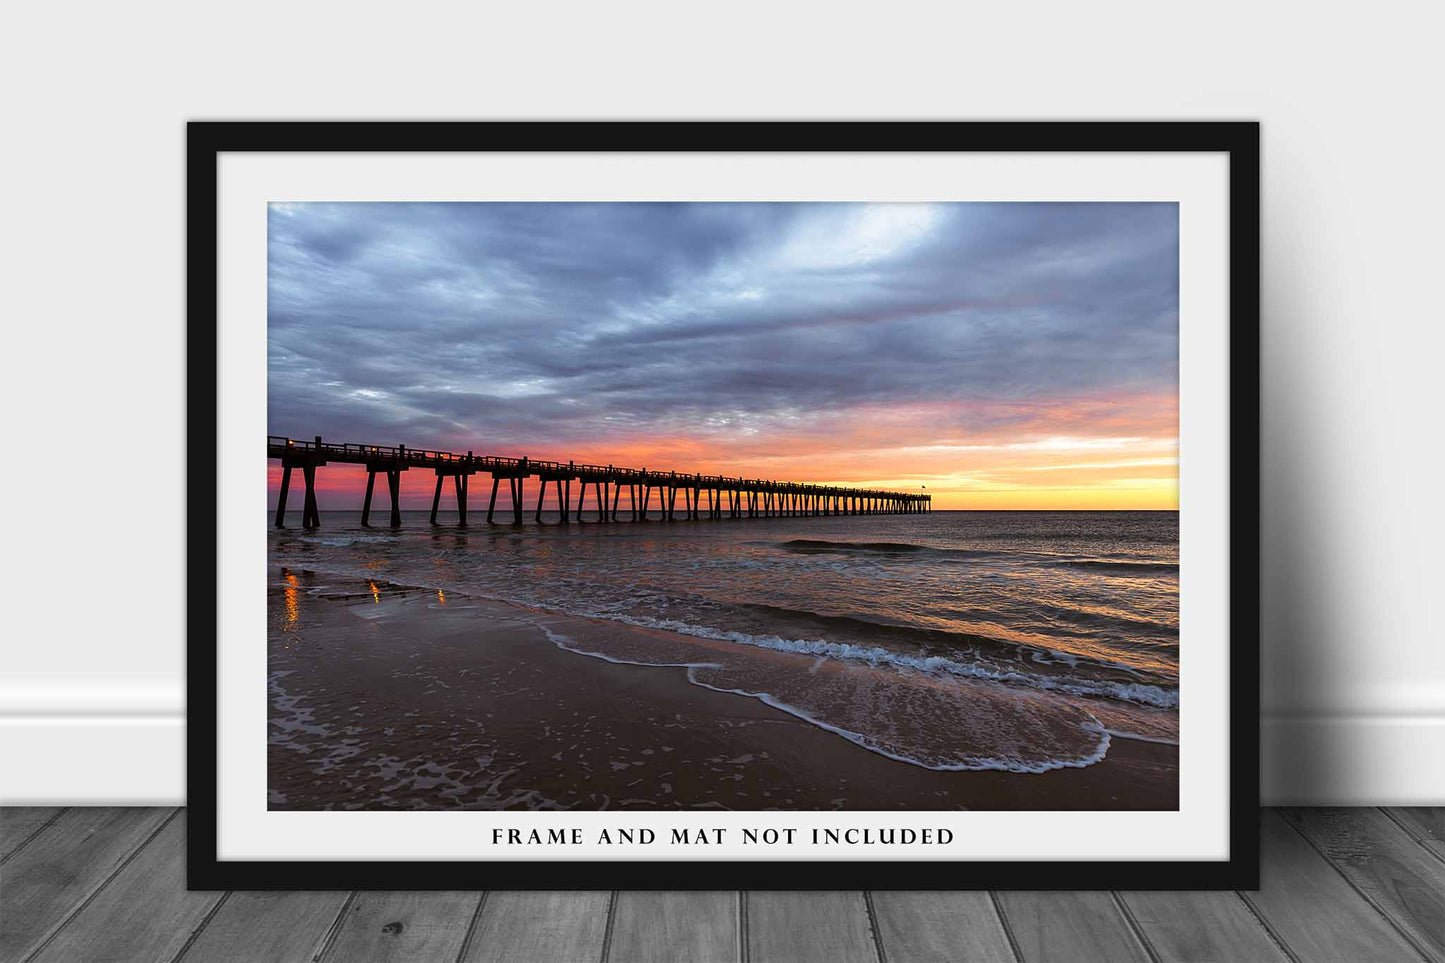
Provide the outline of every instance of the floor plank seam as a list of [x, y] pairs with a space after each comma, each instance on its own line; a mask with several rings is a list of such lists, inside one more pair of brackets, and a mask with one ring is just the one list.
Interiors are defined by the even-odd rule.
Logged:
[[1259, 909], [1252, 903], [1244, 892], [1236, 891], [1235, 896], [1242, 902], [1246, 909], [1256, 920], [1269, 938], [1292, 963], [1304, 963], [1282, 937], [1266, 919]]
[[1389, 807], [1377, 807], [1384, 815], [1388, 819], [1403, 831], [1432, 858], [1445, 864], [1445, 852], [1438, 852], [1429, 845], [1425, 837], [1414, 827], [1398, 818]]
[[468, 955], [473, 942], [479, 921], [491, 891], [483, 891], [472, 913], [466, 932], [465, 932], [454, 963], [464, 963]]
[[1151, 942], [1143, 931], [1133, 913], [1117, 891], [1111, 891], [1110, 895], [1118, 911], [1122, 916], [1129, 930], [1152, 963], [1161, 963], [1161, 958]]
[[24, 849], [28, 844], [64, 814], [71, 807], [61, 807], [40, 825], [29, 834], [9, 853], [0, 858], [0, 865], [2, 865]]
[[224, 891], [208, 910], [172, 958], [169, 963], [179, 963], [199, 938], [202, 933], [232, 894], [231, 891]]
[[312, 963], [321, 963], [325, 958], [334, 944], [344, 924], [347, 915], [353, 906], [358, 896], [357, 891], [350, 891], [347, 896], [323, 938], [319, 947], [312, 956]]
[[182, 810], [177, 808], [172, 810], [168, 816], [116, 865], [114, 869], [92, 890], [87, 894], [64, 916], [24, 958], [27, 963], [32, 960], [67, 927], [70, 923], [106, 889], [111, 883], [166, 826], [179, 815]]
[[610, 955], [618, 900], [618, 891], [613, 890], [610, 895], [601, 952], [598, 963], [607, 963]]
[[888, 963], [887, 954], [883, 944], [875, 907], [871, 891], [864, 891], [863, 894], [870, 932], [873, 941], [876, 957], [879, 963]]
[[750, 963], [751, 955], [750, 956], [749, 935], [748, 896], [747, 891], [738, 891], [738, 905], [739, 909], [738, 916], [739, 940], [738, 950], [740, 963]]
[[1293, 829], [1362, 900], [1416, 952], [1424, 963], [1435, 963], [1435, 957], [1418, 943], [1414, 937], [1396, 920], [1392, 914], [1356, 884], [1334, 859], [1321, 849], [1303, 828], [1287, 817], [1282, 817], [1284, 822]]
[[1024, 958], [1012, 928], [1004, 911], [996, 891], [989, 891], [989, 895], [993, 908], [1016, 963], [1024, 963]]

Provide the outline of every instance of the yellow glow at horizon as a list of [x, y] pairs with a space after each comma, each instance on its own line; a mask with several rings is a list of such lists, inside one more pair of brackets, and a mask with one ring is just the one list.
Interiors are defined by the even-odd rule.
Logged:
[[1126, 488], [1043, 490], [985, 490], [934, 493], [932, 504], [934, 510], [1078, 510], [1082, 511], [1127, 510], [1143, 511], [1154, 510], [1177, 510], [1179, 506], [1177, 482], [1161, 479], [1157, 485]]
[[916, 479], [882, 479], [865, 483], [837, 482], [852, 487], [873, 487], [931, 496], [933, 510], [1177, 510], [1179, 505], [1178, 478], [1173, 474], [1163, 477], [1110, 477], [1070, 484], [1049, 484], [1069, 466], [1059, 466], [1059, 472], [1041, 472], [1036, 475], [1041, 483], [1034, 485], [1020, 484], [1016, 478], [1000, 481], [973, 478], [968, 476], [932, 478], [923, 483]]

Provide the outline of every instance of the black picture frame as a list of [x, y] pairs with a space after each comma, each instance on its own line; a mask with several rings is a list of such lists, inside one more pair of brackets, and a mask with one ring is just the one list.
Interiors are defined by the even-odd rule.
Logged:
[[[400, 890], [539, 889], [1254, 889], [1258, 888], [1259, 708], [1259, 124], [1245, 121], [1194, 122], [190, 122], [187, 131], [187, 573], [187, 705], [188, 887], [193, 890], [368, 889]], [[223, 152], [482, 152], [533, 151], [1100, 152], [1205, 152], [1229, 155], [1230, 468], [1229, 857], [1227, 861], [734, 862], [332, 861], [220, 861], [217, 857], [217, 503], [217, 160]]]

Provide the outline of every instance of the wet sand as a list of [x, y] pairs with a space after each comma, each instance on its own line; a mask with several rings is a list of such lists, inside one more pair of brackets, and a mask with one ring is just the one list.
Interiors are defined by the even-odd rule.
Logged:
[[320, 597], [307, 591], [316, 580], [301, 571], [273, 572], [269, 609], [269, 804], [272, 809], [451, 809], [1022, 810], [1177, 809], [1178, 747], [1115, 737], [1102, 762], [1034, 774], [988, 771], [937, 771], [889, 758], [758, 700], [693, 685], [683, 667], [616, 664], [560, 648], [548, 637], [548, 628], [581, 642], [620, 633], [650, 635], [678, 644], [671, 633], [550, 614], [501, 603], [326, 576], [333, 589]]

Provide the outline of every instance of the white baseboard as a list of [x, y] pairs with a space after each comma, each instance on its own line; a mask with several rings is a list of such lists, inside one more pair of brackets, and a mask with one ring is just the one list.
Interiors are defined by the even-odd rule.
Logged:
[[185, 799], [185, 715], [173, 713], [105, 715], [0, 714], [0, 805], [182, 805]]
[[1305, 716], [1266, 717], [1261, 724], [1261, 799], [1267, 805], [1445, 805], [1445, 715], [1396, 716], [1382, 715], [1315, 715]]
[[[183, 714], [172, 712], [103, 715], [0, 714], [0, 803], [11, 805], [183, 805], [185, 798], [185, 724]], [[1445, 716], [1303, 716], [1264, 719], [1261, 724], [1262, 802], [1275, 805], [1441, 805], [1445, 797]]]

